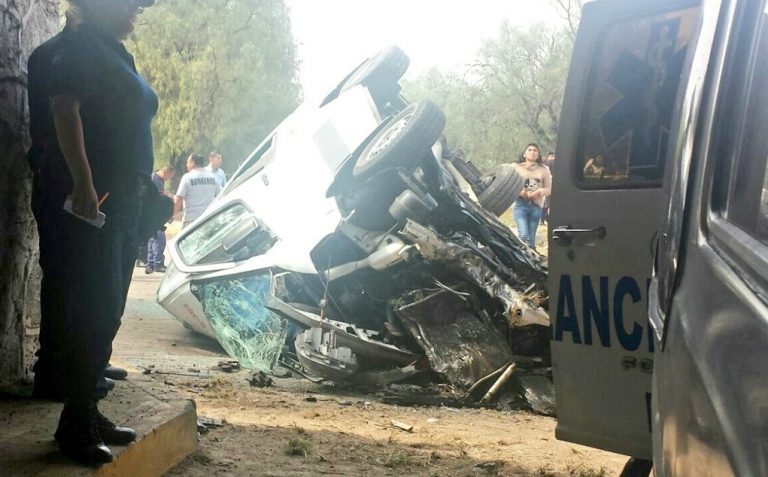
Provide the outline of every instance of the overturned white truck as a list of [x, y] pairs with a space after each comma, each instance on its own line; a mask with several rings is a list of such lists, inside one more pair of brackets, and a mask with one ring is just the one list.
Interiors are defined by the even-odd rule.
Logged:
[[158, 291], [158, 302], [189, 327], [216, 339], [246, 367], [270, 370], [281, 356], [296, 359], [306, 374], [336, 381], [383, 384], [426, 373], [466, 391], [483, 379], [489, 384], [514, 362], [522, 367], [547, 367], [550, 331], [547, 312], [546, 263], [523, 244], [490, 211], [502, 213], [520, 192], [524, 181], [509, 167], [483, 177], [470, 165], [446, 149], [442, 133], [446, 118], [432, 102], [409, 104], [399, 95], [398, 80], [409, 64], [406, 56], [395, 46], [365, 61], [320, 104], [304, 104], [288, 117], [242, 165], [206, 213], [169, 243], [172, 262]]

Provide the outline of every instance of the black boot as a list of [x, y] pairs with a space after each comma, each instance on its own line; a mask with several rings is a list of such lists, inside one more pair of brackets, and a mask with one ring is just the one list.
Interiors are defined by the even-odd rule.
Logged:
[[115, 381], [109, 378], [102, 376], [98, 380], [94, 390], [94, 399], [99, 400], [104, 399], [110, 391], [114, 389], [115, 385]]
[[104, 376], [113, 380], [124, 380], [127, 378], [128, 372], [123, 368], [109, 364], [108, 364], [104, 372]]
[[76, 462], [87, 465], [100, 465], [113, 461], [113, 456], [110, 450], [104, 443], [99, 434], [97, 426], [95, 403], [84, 407], [77, 407], [66, 404], [62, 412], [56, 432], [54, 436], [62, 453]]
[[125, 427], [119, 427], [97, 410], [96, 415], [97, 428], [100, 436], [106, 444], [115, 445], [127, 445], [136, 440], [136, 434], [133, 429]]

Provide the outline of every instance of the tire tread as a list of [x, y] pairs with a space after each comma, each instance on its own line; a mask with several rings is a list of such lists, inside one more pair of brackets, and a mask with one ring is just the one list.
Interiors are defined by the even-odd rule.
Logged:
[[502, 215], [512, 204], [516, 200], [523, 188], [526, 180], [517, 172], [512, 164], [503, 164], [494, 168], [489, 175], [496, 176], [487, 188], [479, 194], [478, 198], [482, 206], [487, 210], [497, 216]]

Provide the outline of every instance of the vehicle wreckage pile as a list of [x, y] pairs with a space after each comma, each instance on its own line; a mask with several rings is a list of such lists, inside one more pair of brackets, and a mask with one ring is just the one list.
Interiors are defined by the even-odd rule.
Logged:
[[[243, 166], [231, 181], [247, 192], [226, 191], [219, 210], [181, 237], [173, 261], [192, 270], [195, 263], [234, 263], [209, 275], [189, 275], [187, 282], [213, 332], [226, 351], [245, 367], [269, 371], [279, 362], [308, 377], [361, 385], [383, 385], [403, 382], [444, 383], [467, 402], [491, 403], [503, 390], [537, 412], [553, 413], [554, 405], [549, 372], [549, 320], [547, 311], [546, 262], [526, 246], [492, 213], [505, 210], [519, 193], [523, 181], [509, 171], [481, 181], [464, 173], [472, 166], [447, 149], [442, 133], [446, 118], [431, 101], [409, 104], [395, 95], [378, 93], [370, 79], [382, 77], [381, 60], [356, 80], [368, 89], [341, 89], [326, 99], [320, 112], [332, 118], [305, 135], [315, 141], [327, 134], [327, 124], [339, 124], [332, 109], [354, 101], [373, 111], [373, 132], [365, 133], [356, 147], [331, 165], [331, 180], [323, 186], [321, 200], [332, 201], [336, 224], [309, 248], [310, 268], [279, 263], [259, 264], [287, 238], [256, 210], [245, 202], [258, 188], [278, 190], [274, 179], [280, 170], [280, 145], [280, 128], [276, 131], [277, 150], [273, 143], [256, 166]], [[170, 271], [157, 297], [170, 310], [177, 310], [179, 292], [163, 292], [175, 281]], [[300, 144], [299, 128], [291, 124], [292, 144]], [[258, 265], [242, 268], [249, 260]], [[340, 130], [338, 138], [350, 135]], [[308, 155], [302, 164], [312, 164]], [[222, 244], [207, 248], [211, 241]]]
[[[421, 195], [444, 207], [439, 214], [432, 210], [419, 217], [410, 210], [397, 220], [389, 214], [383, 224], [360, 226], [353, 207], [336, 231], [311, 251], [318, 275], [289, 272], [251, 276], [234, 287], [232, 283], [214, 282], [196, 287], [207, 316], [211, 317], [217, 336], [230, 354], [252, 367], [268, 370], [279, 361], [303, 374], [342, 383], [380, 385], [417, 379], [449, 383], [456, 392], [483, 398], [495, 383], [511, 386], [536, 412], [553, 413], [554, 405], [548, 377], [549, 320], [547, 310], [546, 265], [539, 256], [525, 247], [504, 224], [462, 193], [449, 176], [443, 174], [441, 186], [431, 190], [428, 183], [412, 180], [392, 203], [396, 205]], [[342, 212], [353, 202], [374, 203], [374, 197], [342, 197], [338, 198]], [[382, 195], [367, 182], [359, 188], [378, 198]], [[369, 181], [383, 180], [374, 174]], [[388, 227], [385, 232], [369, 230]]]

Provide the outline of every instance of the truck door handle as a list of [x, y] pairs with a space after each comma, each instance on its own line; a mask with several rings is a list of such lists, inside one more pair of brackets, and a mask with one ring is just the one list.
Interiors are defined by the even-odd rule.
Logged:
[[572, 228], [569, 226], [561, 226], [554, 229], [552, 235], [552, 239], [557, 243], [564, 246], [567, 246], [571, 245], [573, 238], [577, 236], [584, 236], [585, 238], [589, 238], [593, 237], [599, 239], [603, 239], [606, 235], [606, 229], [602, 226], [590, 229], [582, 229]]

